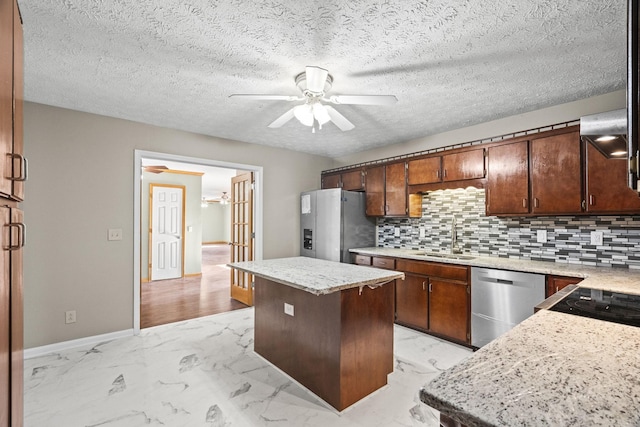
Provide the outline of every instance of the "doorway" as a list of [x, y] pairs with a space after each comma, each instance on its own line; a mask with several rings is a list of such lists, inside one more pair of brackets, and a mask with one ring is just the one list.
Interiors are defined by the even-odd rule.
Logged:
[[[254, 250], [254, 260], [262, 259], [262, 220], [263, 216], [262, 211], [262, 167], [251, 165], [232, 163], [206, 159], [135, 150], [134, 202], [134, 332], [139, 332], [141, 325], [142, 291], [147, 298], [148, 294], [143, 286], [147, 284], [141, 281], [141, 269], [146, 268], [146, 259], [141, 265], [142, 251], [141, 244], [148, 235], [148, 230], [142, 231], [143, 218], [141, 194], [141, 172], [144, 164], [151, 160], [158, 166], [164, 162], [177, 162], [188, 166], [193, 170], [194, 166], [201, 166], [203, 170], [213, 167], [236, 171], [243, 171], [252, 172], [254, 179], [254, 223], [255, 227]], [[221, 290], [211, 286], [211, 277], [224, 275], [223, 269], [227, 269], [226, 291], [228, 296], [230, 289], [229, 270], [225, 265], [229, 258], [224, 263], [220, 262], [227, 256], [229, 248], [218, 245], [207, 245], [202, 246], [202, 275], [186, 276], [179, 279], [163, 280], [162, 292], [156, 292], [155, 296], [160, 301], [165, 301], [165, 307], [157, 310], [157, 313], [175, 311], [179, 304], [172, 304], [171, 296], [178, 288], [183, 292], [189, 288], [203, 290], [207, 292], [216, 292]], [[219, 306], [213, 310], [221, 310], [234, 309], [233, 303], [229, 303], [229, 307], [225, 308]], [[194, 285], [194, 281], [200, 281], [199, 287]], [[205, 311], [202, 315], [212, 314]], [[145, 327], [151, 325], [145, 321]], [[213, 272], [216, 268], [220, 271]], [[187, 224], [187, 235], [189, 229]]]

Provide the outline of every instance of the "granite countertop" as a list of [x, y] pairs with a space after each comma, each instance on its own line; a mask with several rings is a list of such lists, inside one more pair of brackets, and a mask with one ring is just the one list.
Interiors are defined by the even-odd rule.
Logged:
[[383, 256], [462, 265], [517, 271], [584, 278], [578, 285], [581, 286], [605, 290], [634, 294], [640, 294], [640, 270], [623, 269], [604, 267], [593, 267], [574, 264], [495, 257], [469, 255], [462, 259], [435, 257], [420, 254], [426, 251], [419, 250], [374, 247], [351, 249], [351, 252], [374, 256]]
[[318, 295], [327, 294], [351, 288], [368, 286], [373, 287], [379, 286], [399, 278], [405, 278], [403, 273], [394, 271], [354, 265], [306, 257], [292, 257], [257, 261], [251, 261], [228, 264], [228, 266], [270, 280]]
[[421, 401], [468, 426], [529, 426], [538, 425], [561, 426], [640, 426], [640, 381], [638, 375], [640, 371], [640, 328], [567, 314], [542, 310], [481, 349], [468, 359], [448, 370], [423, 387], [420, 393]]

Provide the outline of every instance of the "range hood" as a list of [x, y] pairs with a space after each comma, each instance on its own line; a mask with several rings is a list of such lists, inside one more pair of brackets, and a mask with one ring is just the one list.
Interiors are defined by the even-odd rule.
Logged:
[[580, 134], [582, 139], [592, 144], [604, 155], [608, 158], [626, 159], [628, 152], [627, 125], [628, 121], [626, 109], [621, 109], [580, 117]]
[[608, 158], [628, 159], [629, 163], [628, 186], [636, 191], [640, 190], [640, 184], [637, 179], [640, 169], [639, 136], [640, 132], [639, 113], [640, 104], [639, 99], [639, 64], [638, 59], [640, 47], [639, 22], [639, 16], [640, 8], [638, 0], [628, 0], [627, 5], [627, 96], [626, 109], [617, 110], [581, 117], [580, 122], [580, 133], [582, 138], [592, 144]]

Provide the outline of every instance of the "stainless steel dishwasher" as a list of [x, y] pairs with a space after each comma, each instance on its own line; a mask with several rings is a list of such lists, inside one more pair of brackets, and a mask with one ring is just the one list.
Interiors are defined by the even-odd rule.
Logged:
[[545, 299], [545, 275], [475, 267], [471, 268], [471, 344], [476, 347], [481, 347], [509, 330], [534, 313], [534, 306]]

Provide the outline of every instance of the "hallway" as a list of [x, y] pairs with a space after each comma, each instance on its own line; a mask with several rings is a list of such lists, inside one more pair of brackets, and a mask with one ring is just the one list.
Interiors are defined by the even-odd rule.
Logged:
[[247, 306], [230, 298], [230, 271], [226, 265], [230, 259], [230, 246], [226, 244], [202, 245], [202, 276], [150, 282], [141, 284], [141, 314], [140, 318], [141, 328], [145, 328], [215, 314], [226, 312], [246, 307]]

